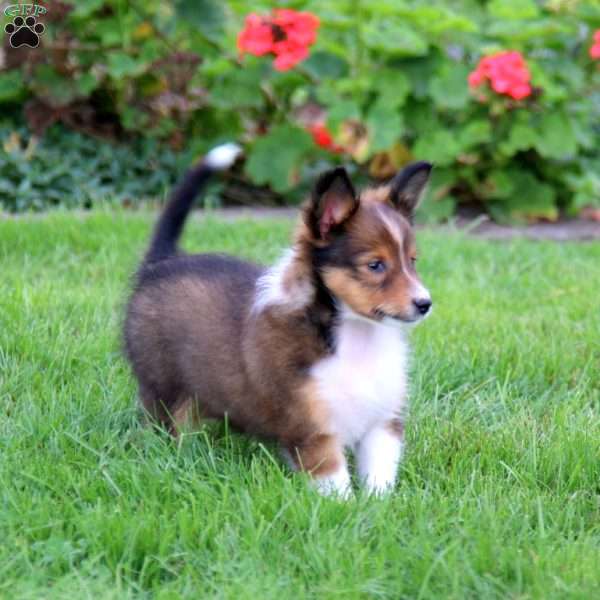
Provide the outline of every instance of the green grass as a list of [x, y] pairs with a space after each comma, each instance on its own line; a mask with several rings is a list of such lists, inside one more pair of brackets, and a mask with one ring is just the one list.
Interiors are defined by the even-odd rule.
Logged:
[[[411, 414], [407, 427], [408, 449], [395, 493], [384, 500], [360, 497], [345, 504], [320, 497], [279, 463], [273, 448], [215, 427], [176, 442], [138, 424], [134, 382], [120, 353], [119, 328], [129, 277], [147, 241], [150, 219], [121, 213], [96, 213], [85, 219], [58, 213], [43, 218], [0, 221], [0, 499], [0, 597], [5, 598], [353, 598], [600, 598], [600, 244], [494, 243], [438, 232], [421, 232], [419, 267], [436, 303], [432, 317], [415, 330]], [[195, 221], [189, 226], [185, 244], [189, 249], [225, 251], [264, 261], [272, 260], [286, 243], [291, 225], [281, 222], [227, 224]]]

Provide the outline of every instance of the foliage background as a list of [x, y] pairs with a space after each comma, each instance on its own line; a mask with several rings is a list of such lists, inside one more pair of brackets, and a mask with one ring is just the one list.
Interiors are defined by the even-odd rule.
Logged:
[[[0, 128], [3, 144], [0, 157], [0, 203], [7, 210], [37, 209], [56, 204], [89, 206], [109, 199], [130, 203], [163, 195], [185, 164], [220, 141], [236, 139], [245, 144], [248, 155], [242, 170], [232, 177], [221, 196], [239, 202], [293, 202], [302, 197], [317, 171], [335, 163], [348, 164], [359, 179], [387, 177], [410, 159], [428, 159], [436, 164], [425, 217], [433, 220], [450, 216], [459, 204], [484, 208], [499, 220], [556, 219], [560, 209], [572, 215], [586, 205], [600, 205], [599, 147], [600, 73], [588, 53], [594, 29], [600, 28], [600, 5], [593, 0], [510, 0], [408, 1], [311, 0], [280, 3], [208, 0], [158, 1], [80, 0], [76, 2], [44, 2], [49, 12], [42, 19], [47, 28], [40, 49], [10, 48], [5, 35], [0, 74]], [[288, 72], [273, 71], [269, 57], [238, 56], [235, 39], [248, 12], [268, 13], [274, 6], [284, 6], [316, 13], [322, 22], [310, 58]], [[533, 95], [519, 102], [489, 93], [483, 102], [468, 89], [467, 76], [484, 54], [508, 49], [521, 51], [532, 73]], [[338, 155], [316, 145], [307, 128], [323, 121], [345, 152]]]

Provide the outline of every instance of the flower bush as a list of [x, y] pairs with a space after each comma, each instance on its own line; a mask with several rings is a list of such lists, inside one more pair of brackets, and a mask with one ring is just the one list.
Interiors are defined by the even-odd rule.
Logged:
[[134, 136], [155, 137], [175, 148], [187, 148], [198, 154], [222, 140], [237, 139], [246, 145], [245, 179], [294, 201], [302, 196], [317, 170], [336, 163], [348, 164], [359, 178], [385, 178], [411, 159], [430, 159], [436, 166], [422, 218], [446, 218], [461, 204], [483, 208], [500, 220], [555, 219], [561, 210], [573, 215], [586, 206], [600, 206], [600, 63], [600, 5], [594, 0], [466, 0], [448, 1], [400, 0], [366, 3], [353, 0], [296, 0], [283, 7], [267, 1], [178, 0], [177, 4], [148, 0], [142, 5], [114, 0], [82, 0], [70, 3], [49, 1], [41, 49], [5, 49], [0, 81], [0, 109], [22, 106], [31, 128], [39, 133], [57, 120], [82, 132], [118, 140]]

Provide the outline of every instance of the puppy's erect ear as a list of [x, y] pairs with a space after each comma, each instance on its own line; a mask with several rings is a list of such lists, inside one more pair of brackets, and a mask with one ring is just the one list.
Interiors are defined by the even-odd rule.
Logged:
[[346, 171], [343, 167], [338, 167], [321, 175], [317, 181], [313, 191], [309, 219], [309, 224], [315, 236], [321, 239], [326, 239], [330, 231], [341, 225], [352, 216], [358, 207], [358, 200], [353, 186]]
[[390, 183], [390, 200], [394, 206], [408, 218], [411, 219], [422, 197], [431, 172], [432, 166], [429, 162], [420, 161], [407, 166], [394, 177]]

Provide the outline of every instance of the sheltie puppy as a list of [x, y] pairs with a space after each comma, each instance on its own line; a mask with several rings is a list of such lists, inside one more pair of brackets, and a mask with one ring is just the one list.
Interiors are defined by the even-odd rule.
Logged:
[[321, 174], [303, 211], [292, 246], [275, 265], [267, 268], [222, 254], [184, 255], [176, 245], [195, 196], [213, 172], [230, 167], [239, 153], [239, 147], [229, 143], [212, 150], [201, 163], [187, 174], [158, 221], [150, 246], [138, 272], [124, 327], [126, 351], [139, 384], [139, 399], [146, 412], [174, 434], [205, 419], [227, 418], [234, 428], [276, 441], [293, 468], [307, 472], [320, 491], [345, 496], [351, 494], [351, 481], [345, 451], [354, 451], [359, 479], [369, 492], [380, 493], [393, 488], [403, 447], [404, 426], [403, 415], [407, 390], [407, 329], [427, 316], [433, 302], [414, 269], [417, 254], [411, 219], [430, 175], [431, 165], [423, 161], [408, 166], [387, 184], [356, 192], [344, 167]]

